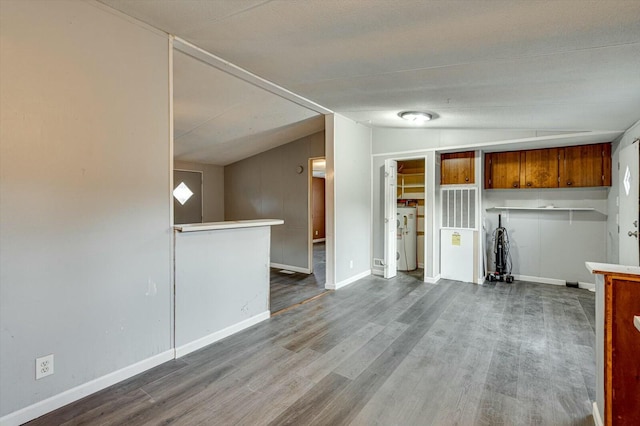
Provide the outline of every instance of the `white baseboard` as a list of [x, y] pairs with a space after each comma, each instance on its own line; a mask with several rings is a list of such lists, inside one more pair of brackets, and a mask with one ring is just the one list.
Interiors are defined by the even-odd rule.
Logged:
[[186, 344], [176, 348], [176, 358], [179, 358], [213, 343], [238, 332], [270, 318], [271, 314], [268, 310], [264, 312], [254, 316], [235, 324]]
[[582, 282], [578, 282], [579, 286], [579, 288], [589, 290], [593, 292], [595, 291], [595, 284], [593, 283]]
[[[514, 274], [514, 279], [521, 281], [527, 281], [539, 283], [555, 285], [566, 286], [566, 280], [557, 279], [533, 276], [519, 275]], [[578, 282], [579, 288], [595, 291], [595, 284], [591, 283], [583, 282]]]
[[174, 359], [174, 351], [171, 349], [131, 365], [70, 389], [41, 401], [4, 416], [0, 420], [0, 425], [5, 426], [9, 426], [20, 425], [66, 405], [141, 373], [157, 366], [163, 363]]
[[436, 284], [441, 278], [441, 275], [439, 274], [434, 277], [429, 277], [425, 275], [424, 280], [424, 282], [432, 284]]
[[485, 280], [485, 277], [479, 277], [478, 279], [477, 277], [476, 283], [481, 285], [484, 284]]
[[601, 416], [596, 402], [593, 402], [593, 410], [592, 414], [594, 419], [594, 422], [595, 426], [604, 426], [604, 424]]
[[317, 238], [319, 239], [314, 239], [313, 238], [312, 243], [325, 242], [326, 240], [326, 238]]
[[309, 274], [311, 273], [311, 270], [307, 268], [297, 267], [295, 266], [276, 263], [270, 263], [270, 267], [273, 268], [283, 269], [288, 270], [295, 272], [297, 272]]
[[333, 290], [337, 290], [346, 286], [358, 280], [371, 275], [372, 271], [370, 270], [366, 270], [361, 273], [339, 282], [332, 285], [333, 284], [327, 284], [326, 288], [329, 289]]
[[514, 279], [520, 281], [527, 281], [546, 284], [558, 285], [565, 286], [566, 284], [566, 280], [557, 279], [540, 277], [523, 275], [519, 275], [513, 274]]
[[372, 275], [380, 276], [384, 276], [384, 269], [377, 268], [373, 267], [371, 271]]

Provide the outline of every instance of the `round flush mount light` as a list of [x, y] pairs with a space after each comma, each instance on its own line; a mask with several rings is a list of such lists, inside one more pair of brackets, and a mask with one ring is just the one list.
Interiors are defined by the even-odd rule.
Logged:
[[429, 113], [421, 111], [405, 111], [398, 113], [398, 116], [403, 119], [416, 123], [422, 123], [433, 119], [433, 115]]

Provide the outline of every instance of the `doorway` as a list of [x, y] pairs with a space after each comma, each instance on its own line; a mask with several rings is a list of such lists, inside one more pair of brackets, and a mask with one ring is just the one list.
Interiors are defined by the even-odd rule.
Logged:
[[203, 173], [199, 171], [174, 170], [173, 175], [173, 196], [174, 218], [174, 224], [179, 224], [202, 223], [203, 217], [203, 199], [202, 197]]
[[639, 138], [620, 149], [619, 190], [619, 263], [624, 265], [637, 266], [640, 264], [639, 234], [640, 230], [639, 225], [640, 181], [639, 174], [640, 152], [639, 148], [640, 142]]
[[425, 158], [389, 159], [385, 163], [385, 242], [385, 278], [392, 278], [398, 273], [412, 276], [424, 280], [425, 249]]
[[324, 157], [309, 158], [307, 169], [308, 173], [308, 201], [307, 205], [308, 221], [308, 272], [296, 271], [278, 268], [271, 268], [270, 281], [271, 311], [272, 315], [283, 312], [297, 306], [308, 302], [326, 294], [326, 241], [325, 228], [326, 206], [325, 178], [326, 162]]

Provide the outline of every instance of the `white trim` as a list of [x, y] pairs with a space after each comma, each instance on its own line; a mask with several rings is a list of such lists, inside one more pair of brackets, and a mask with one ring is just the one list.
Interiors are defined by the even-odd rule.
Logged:
[[424, 280], [424, 282], [432, 284], [436, 284], [441, 278], [441, 275], [439, 274], [434, 277], [429, 277], [425, 275]]
[[6, 415], [0, 419], [0, 425], [5, 426], [19, 425], [34, 419], [59, 408], [134, 376], [171, 360], [174, 359], [174, 350], [168, 350], [161, 353], [90, 381], [62, 392], [53, 396], [21, 409]]
[[424, 263], [418, 263], [418, 268], [423, 268], [424, 270]]
[[326, 240], [326, 238], [320, 238], [318, 239], [313, 239], [312, 242], [313, 243], [325, 242]]
[[515, 280], [523, 281], [527, 281], [539, 283], [556, 285], [565, 286], [566, 284], [566, 280], [557, 279], [540, 277], [512, 274]]
[[250, 220], [225, 221], [221, 222], [210, 222], [189, 224], [173, 225], [174, 230], [182, 233], [219, 230], [228, 229], [234, 229], [255, 227], [272, 226], [281, 225], [285, 223], [282, 219], [254, 219]]
[[190, 353], [209, 345], [229, 336], [270, 318], [271, 314], [269, 310], [237, 323], [218, 331], [208, 335], [176, 348], [175, 350], [177, 359]]
[[270, 268], [275, 268], [289, 270], [294, 272], [298, 272], [307, 274], [311, 274], [313, 272], [308, 268], [306, 268], [298, 267], [290, 265], [275, 263], [270, 263]]
[[[174, 204], [173, 199], [174, 171], [174, 114], [173, 91], [173, 81], [174, 77], [173, 72], [173, 47], [174, 37], [169, 35], [168, 42], [168, 63], [169, 85], [168, 89], [169, 103], [168, 117], [169, 123], [169, 183], [168, 193], [169, 213], [169, 221], [170, 227], [174, 226], [175, 220]], [[175, 232], [170, 232], [170, 255], [171, 263], [170, 286], [171, 290], [170, 297], [170, 341], [174, 359], [175, 357], [175, 315], [176, 311], [175, 298], [176, 291], [175, 282], [175, 241], [176, 237]]]
[[332, 113], [331, 115], [325, 115], [325, 157], [326, 161], [325, 190], [325, 227], [326, 249], [326, 278], [325, 289], [333, 289], [336, 281], [336, 261], [335, 257], [336, 249], [335, 222], [336, 215], [335, 208], [335, 161], [334, 154], [335, 148], [334, 144], [335, 134], [335, 117]]
[[584, 289], [586, 289], [591, 291], [595, 291], [595, 285], [594, 283], [582, 282], [578, 282], [579, 288]]
[[594, 420], [594, 422], [595, 426], [604, 426], [604, 424], [597, 405], [597, 402], [593, 402], [593, 409], [592, 413]]
[[371, 269], [371, 274], [373, 275], [380, 276], [384, 276], [384, 268], [377, 268], [375, 267]]
[[327, 285], [326, 288], [329, 289], [333, 290], [337, 290], [355, 282], [372, 274], [372, 270], [367, 270], [360, 273], [349, 278], [339, 282], [334, 285]]
[[484, 284], [485, 280], [485, 277], [479, 277], [476, 279], [476, 283], [480, 285]]
[[303, 107], [324, 115], [334, 113], [329, 109], [324, 107], [285, 88], [274, 83], [248, 71], [224, 59], [202, 49], [178, 37], [175, 37], [174, 44], [174, 48], [181, 52], [193, 57], [226, 73], [236, 77], [246, 82]]

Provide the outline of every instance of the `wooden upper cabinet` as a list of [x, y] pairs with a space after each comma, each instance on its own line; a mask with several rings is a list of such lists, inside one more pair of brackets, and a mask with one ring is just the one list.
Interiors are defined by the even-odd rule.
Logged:
[[465, 152], [441, 154], [441, 185], [454, 184], [471, 184], [475, 183], [475, 155], [474, 151]]
[[588, 145], [560, 148], [551, 148], [511, 152], [491, 153], [485, 154], [485, 189], [526, 188], [590, 187], [611, 186], [611, 143], [603, 143], [602, 144]]
[[542, 149], [522, 151], [521, 153], [520, 186], [524, 188], [558, 188], [558, 148], [551, 148], [549, 149]]
[[611, 186], [611, 143], [602, 144], [586, 145], [560, 148], [559, 183], [559, 187], [584, 187]]
[[497, 189], [520, 188], [521, 160], [521, 152], [499, 152], [497, 153], [489, 153], [485, 154], [485, 189]]

